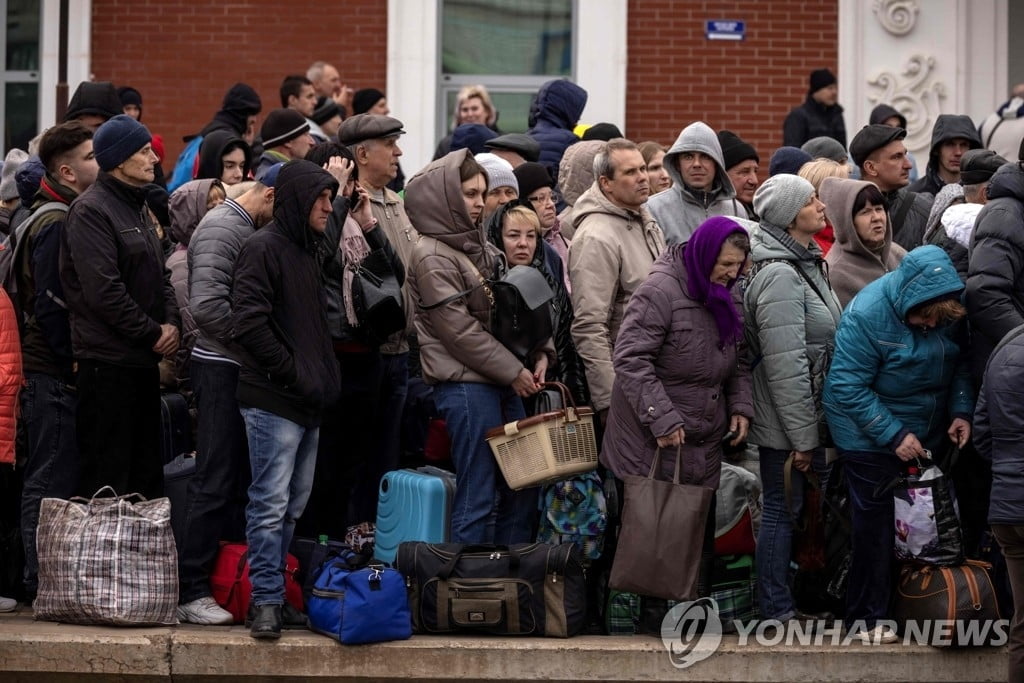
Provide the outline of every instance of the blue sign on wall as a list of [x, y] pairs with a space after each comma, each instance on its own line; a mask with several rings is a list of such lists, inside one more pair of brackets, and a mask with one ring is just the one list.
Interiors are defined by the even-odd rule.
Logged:
[[706, 20], [706, 37], [710, 40], [743, 40], [745, 36], [745, 22], [736, 20]]

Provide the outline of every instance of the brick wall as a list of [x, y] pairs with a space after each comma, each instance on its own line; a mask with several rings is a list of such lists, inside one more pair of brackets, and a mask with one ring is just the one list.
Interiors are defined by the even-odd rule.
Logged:
[[[808, 0], [804, 2], [766, 2], [762, 0], [686, 2], [674, 0], [629, 0], [627, 124], [628, 133], [635, 141], [651, 139], [670, 145], [684, 125], [701, 119], [716, 130], [729, 129], [755, 146], [761, 157], [761, 170], [764, 177], [771, 152], [782, 144], [782, 120], [791, 108], [805, 100], [810, 70], [828, 67], [840, 78], [840, 99], [842, 103], [841, 75], [837, 70], [837, 0]], [[744, 41], [706, 40], [705, 19], [743, 20], [746, 24], [746, 37]]]
[[227, 0], [223, 2], [199, 2], [195, 0], [92, 0], [92, 72], [96, 79], [136, 87], [143, 95], [143, 122], [155, 133], [163, 134], [168, 160], [164, 167], [168, 171], [182, 148], [181, 136], [199, 131], [219, 108], [224, 93], [234, 82], [243, 81], [255, 88], [263, 102], [263, 114], [280, 106], [278, 88], [285, 74], [304, 74], [311, 62], [322, 60], [333, 63], [349, 86], [385, 88], [387, 0], [347, 0], [343, 3], [315, 0], [292, 4], [267, 0]]
[[[246, 81], [262, 95], [265, 113], [279, 105], [277, 90], [283, 75], [303, 72], [317, 58], [332, 62], [351, 86], [385, 88], [387, 0], [347, 0], [343, 3], [312, 0], [288, 4], [266, 0], [230, 0], [219, 3], [200, 3], [194, 0], [93, 0], [92, 71], [96, 79], [135, 86], [144, 95], [144, 123], [164, 137], [170, 167], [182, 147], [181, 136], [199, 131], [218, 108], [224, 92], [234, 81]], [[765, 170], [770, 153], [781, 143], [781, 123], [788, 110], [805, 99], [809, 71], [826, 66], [836, 71], [838, 0], [808, 0], [801, 2], [653, 0], [629, 0], [628, 51], [627, 132], [634, 140], [655, 139], [669, 145], [684, 125], [700, 118], [716, 129], [729, 128], [757, 147]], [[741, 42], [705, 40], [705, 19], [737, 19], [746, 21], [746, 39]]]

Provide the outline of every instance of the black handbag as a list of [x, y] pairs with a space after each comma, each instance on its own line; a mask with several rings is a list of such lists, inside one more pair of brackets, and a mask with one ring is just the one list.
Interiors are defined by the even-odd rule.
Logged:
[[518, 358], [529, 361], [531, 354], [553, 334], [550, 305], [554, 295], [541, 271], [529, 266], [514, 266], [500, 279], [491, 284], [495, 303], [492, 319], [491, 333]]
[[433, 544], [422, 542], [403, 542], [399, 546], [394, 565], [406, 578], [415, 632], [421, 633], [472, 632], [502, 635], [525, 635], [569, 637], [579, 633], [586, 624], [586, 586], [579, 551], [575, 544], [552, 545], [536, 543], [507, 546], [447, 544]]
[[493, 303], [491, 318], [490, 333], [510, 351], [531, 368], [530, 355], [545, 341], [553, 336], [550, 303], [554, 295], [543, 274], [535, 268], [528, 266], [513, 266], [498, 280], [484, 280], [480, 274], [481, 283], [452, 295], [432, 304], [419, 303], [420, 310], [429, 311], [446, 305], [464, 297], [479, 287], [484, 287]]
[[401, 286], [387, 261], [383, 250], [376, 250], [370, 254], [361, 262], [353, 267], [354, 275], [352, 286], [353, 307], [362, 329], [371, 343], [382, 343], [392, 334], [405, 328], [406, 322]]

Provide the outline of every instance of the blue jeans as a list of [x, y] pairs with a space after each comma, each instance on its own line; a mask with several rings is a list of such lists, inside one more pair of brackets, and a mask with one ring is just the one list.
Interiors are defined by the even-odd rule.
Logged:
[[847, 608], [845, 619], [848, 626], [859, 620], [865, 621], [867, 628], [873, 628], [877, 621], [888, 618], [889, 606], [896, 577], [894, 517], [894, 496], [891, 490], [876, 497], [875, 492], [879, 485], [887, 485], [902, 471], [902, 462], [893, 453], [846, 451], [839, 450], [839, 455], [849, 490], [852, 527], [852, 554], [847, 586]]
[[248, 446], [245, 424], [240, 414], [236, 394], [240, 367], [231, 363], [209, 361], [192, 357], [190, 371], [198, 413], [198, 437], [195, 475], [189, 483], [185, 530], [178, 546], [180, 602], [187, 603], [210, 595], [209, 574], [215, 561], [221, 540], [237, 540], [245, 536], [244, 511], [246, 503], [246, 490], [250, 482]]
[[[756, 561], [761, 617], [765, 619], [776, 619], [783, 621], [795, 616], [796, 610], [790, 578], [791, 572], [793, 524], [791, 515], [786, 502], [784, 476], [784, 464], [791, 451], [759, 447], [760, 470], [763, 490], [763, 509], [761, 525], [756, 544]], [[798, 518], [803, 509], [804, 475], [794, 468], [792, 472], [792, 515]], [[812, 462], [812, 470], [817, 473], [823, 490], [827, 482], [828, 470], [824, 449], [816, 449]]]
[[525, 417], [522, 401], [510, 388], [480, 383], [463, 383], [447, 382], [434, 386], [434, 398], [438, 411], [445, 420], [452, 442], [452, 458], [456, 473], [456, 488], [451, 517], [451, 541], [455, 543], [487, 544], [494, 543], [503, 545], [533, 541], [538, 501], [538, 488], [530, 488], [515, 492], [508, 488], [484, 435], [489, 429]]
[[285, 558], [290, 545], [296, 521], [302, 513], [310, 494], [314, 477], [319, 429], [305, 427], [267, 411], [242, 405], [240, 410], [246, 424], [252, 480], [249, 490], [249, 502], [246, 509], [249, 574], [252, 586], [252, 604], [259, 606], [284, 604], [284, 574]]
[[76, 434], [77, 390], [54, 376], [38, 373], [26, 373], [25, 385], [21, 393], [21, 420], [26, 439], [27, 455], [23, 476], [20, 525], [25, 554], [24, 583], [28, 596], [36, 595], [38, 565], [36, 549], [36, 532], [41, 501], [44, 497], [69, 498], [75, 494], [78, 484], [80, 465]]

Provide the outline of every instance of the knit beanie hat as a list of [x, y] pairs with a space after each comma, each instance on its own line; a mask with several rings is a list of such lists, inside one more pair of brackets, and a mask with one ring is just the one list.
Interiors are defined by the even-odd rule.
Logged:
[[769, 176], [773, 176], [779, 174], [791, 174], [796, 175], [804, 164], [813, 160], [811, 155], [799, 148], [788, 146], [778, 148], [772, 155], [769, 164]]
[[809, 92], [812, 93], [836, 83], [837, 83], [837, 78], [829, 69], [825, 68], [812, 71], [809, 78]]
[[501, 187], [510, 187], [515, 189], [518, 195], [519, 189], [518, 181], [513, 171], [511, 164], [506, 160], [491, 153], [479, 153], [474, 158], [480, 166], [484, 168], [488, 178], [487, 186], [489, 190]]
[[279, 146], [309, 131], [309, 124], [303, 115], [292, 109], [279, 108], [271, 111], [261, 126], [261, 136], [264, 148], [269, 149]]
[[814, 187], [808, 180], [792, 174], [783, 173], [769, 177], [756, 191], [753, 198], [754, 211], [766, 223], [785, 229], [792, 223], [799, 212], [806, 204], [815, 191]]
[[452, 134], [450, 150], [469, 149], [474, 155], [488, 151], [484, 143], [498, 136], [496, 132], [483, 124], [461, 124], [454, 129]]
[[336, 116], [341, 116], [341, 110], [334, 100], [325, 96], [321, 96], [317, 101], [315, 110], [310, 118], [320, 126]]
[[15, 175], [15, 182], [23, 205], [30, 208], [47, 170], [37, 155], [30, 155], [20, 166]]
[[598, 140], [607, 141], [618, 138], [623, 138], [624, 136], [621, 130], [615, 124], [604, 122], [593, 125], [587, 128], [585, 132], [580, 136], [582, 140]]
[[20, 197], [18, 191], [15, 177], [23, 162], [28, 159], [28, 154], [24, 151], [16, 148], [12, 148], [5, 157], [0, 175], [0, 200], [7, 201]]
[[518, 182], [520, 199], [525, 200], [538, 189], [546, 187], [554, 187], [554, 183], [546, 167], [540, 163], [532, 162], [528, 162], [519, 166], [514, 169], [514, 175]]
[[748, 160], [753, 160], [759, 164], [760, 160], [755, 148], [751, 145], [744, 141], [731, 131], [727, 130], [723, 130], [717, 133], [720, 145], [722, 149], [725, 169], [728, 170], [742, 162]]
[[353, 110], [355, 114], [365, 113], [379, 101], [385, 98], [385, 94], [381, 91], [373, 88], [368, 88], [359, 90], [354, 93], [352, 102]]
[[225, 94], [222, 101], [222, 110], [226, 112], [232, 112], [240, 114], [244, 116], [252, 116], [256, 115], [261, 111], [262, 105], [261, 100], [257, 92], [251, 86], [240, 82], [233, 85]]
[[140, 92], [135, 88], [128, 86], [123, 86], [117, 89], [117, 94], [121, 102], [122, 106], [133, 105], [137, 106], [140, 111], [140, 118], [141, 120], [142, 102], [142, 97]]
[[100, 126], [95, 133], [93, 139], [94, 156], [101, 170], [109, 172], [125, 161], [150, 142], [152, 138], [147, 128], [128, 115], [120, 114], [112, 118]]
[[822, 158], [827, 158], [842, 164], [847, 162], [849, 158], [849, 154], [843, 144], [833, 138], [826, 136], [819, 136], [809, 140], [802, 145], [801, 149], [809, 154], [813, 159]]

